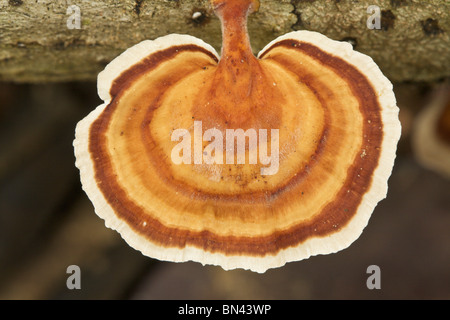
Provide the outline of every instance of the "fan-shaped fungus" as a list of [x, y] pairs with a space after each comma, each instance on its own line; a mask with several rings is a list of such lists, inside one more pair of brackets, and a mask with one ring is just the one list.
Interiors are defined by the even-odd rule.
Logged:
[[133, 247], [153, 258], [179, 262], [191, 260], [206, 264], [221, 265], [224, 269], [243, 268], [259, 272], [314, 255], [332, 253], [347, 247], [360, 235], [377, 203], [385, 197], [400, 132], [397, 107], [391, 84], [370, 58], [353, 50], [350, 44], [331, 40], [318, 33], [303, 31], [289, 33], [274, 40], [255, 57], [252, 53], [246, 28], [247, 14], [258, 8], [258, 0], [210, 0], [222, 22], [223, 44], [220, 60], [213, 48], [196, 38], [185, 35], [170, 35], [135, 45], [111, 62], [98, 76], [98, 92], [104, 102], [78, 124], [74, 144], [83, 187], [93, 203], [97, 214]]
[[450, 179], [450, 95], [449, 91], [450, 87], [449, 83], [444, 83], [433, 90], [430, 101], [418, 115], [414, 123], [414, 127], [412, 140], [414, 151], [419, 162], [424, 166]]

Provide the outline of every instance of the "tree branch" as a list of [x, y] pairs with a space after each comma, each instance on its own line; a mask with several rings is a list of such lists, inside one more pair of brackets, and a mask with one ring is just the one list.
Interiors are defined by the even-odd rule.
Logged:
[[[220, 52], [221, 40], [220, 25], [209, 4], [209, 0], [101, 0], [58, 1], [1, 0], [0, 5], [0, 81], [37, 82], [86, 80], [95, 80], [97, 75], [109, 61], [129, 47], [145, 39], [151, 39], [171, 33], [191, 34], [211, 44]], [[333, 39], [350, 41], [355, 45], [355, 49], [371, 56], [378, 64], [383, 72], [393, 81], [431, 81], [450, 76], [450, 5], [448, 1], [432, 0], [428, 1], [406, 0], [320, 0], [261, 0], [260, 11], [249, 18], [249, 31], [254, 51], [257, 52], [276, 37], [290, 31], [304, 29], [318, 31]], [[366, 21], [371, 15], [366, 9], [374, 4], [381, 8], [381, 30], [367, 28]], [[80, 29], [68, 27], [68, 23], [76, 27], [73, 11], [67, 11], [72, 4], [79, 8], [81, 17], [79, 23]]]

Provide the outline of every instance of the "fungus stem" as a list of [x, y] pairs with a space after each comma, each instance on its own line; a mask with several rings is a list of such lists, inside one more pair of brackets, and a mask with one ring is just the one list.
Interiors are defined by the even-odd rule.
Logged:
[[256, 59], [252, 52], [247, 29], [247, 18], [248, 14], [258, 9], [259, 5], [259, 1], [253, 0], [210, 0], [213, 6], [216, 14], [221, 20], [222, 26], [222, 37], [223, 41], [222, 46], [221, 63], [234, 65], [246, 62], [247, 63], [251, 63], [251, 61]]

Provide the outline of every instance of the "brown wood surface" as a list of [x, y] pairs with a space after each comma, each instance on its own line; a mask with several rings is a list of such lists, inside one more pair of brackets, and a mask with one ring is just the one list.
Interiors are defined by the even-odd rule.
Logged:
[[[1, 0], [0, 5], [0, 80], [20, 82], [37, 82], [83, 80], [94, 80], [107, 63], [127, 48], [145, 39], [151, 39], [172, 33], [190, 34], [204, 40], [220, 51], [221, 43], [220, 24], [212, 9], [208, 0], [147, 0], [141, 1], [127, 0], [63, 1]], [[450, 2], [439, 0], [420, 1], [416, 0], [363, 0], [359, 1], [347, 0], [306, 1], [298, 0], [262, 0], [259, 12], [250, 16], [249, 30], [254, 51], [258, 52], [269, 42], [278, 36], [291, 31], [304, 29], [320, 32], [333, 39], [352, 42], [355, 49], [371, 56], [389, 78], [394, 81], [431, 81], [450, 76]], [[381, 29], [368, 30], [366, 23], [371, 14], [366, 11], [370, 5], [379, 5]], [[66, 12], [70, 5], [78, 5], [81, 14], [80, 29], [69, 29], [66, 22], [72, 16]]]

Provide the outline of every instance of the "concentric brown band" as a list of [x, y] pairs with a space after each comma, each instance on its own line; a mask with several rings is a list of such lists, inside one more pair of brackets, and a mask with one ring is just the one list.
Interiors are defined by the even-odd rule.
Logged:
[[[178, 46], [154, 53], [122, 74], [114, 82], [110, 92], [113, 99], [91, 126], [89, 149], [93, 160], [97, 184], [107, 201], [119, 217], [138, 233], [145, 237], [150, 241], [164, 247], [176, 247], [181, 248], [188, 246], [198, 247], [210, 252], [218, 252], [226, 254], [242, 254], [258, 256], [274, 254], [283, 249], [297, 245], [314, 236], [324, 236], [337, 231], [348, 223], [355, 214], [365, 192], [371, 185], [373, 172], [378, 165], [383, 128], [380, 108], [375, 92], [367, 78], [356, 68], [340, 58], [331, 55], [310, 44], [292, 40], [285, 40], [277, 43], [262, 55], [262, 59], [271, 59], [296, 75], [300, 81], [307, 85], [326, 110], [326, 99], [323, 99], [321, 88], [316, 87], [314, 79], [309, 79], [296, 70], [296, 66], [279, 56], [270, 57], [271, 50], [276, 47], [282, 47], [291, 50], [299, 50], [333, 71], [346, 81], [359, 103], [364, 125], [362, 134], [365, 152], [371, 157], [357, 156], [349, 169], [343, 186], [335, 198], [339, 200], [328, 204], [314, 219], [265, 236], [257, 237], [222, 236], [210, 230], [198, 231], [167, 227], [158, 220], [151, 217], [132, 201], [128, 198], [127, 194], [116, 180], [107, 145], [105, 134], [122, 93], [137, 77], [180, 53], [188, 51], [196, 51], [206, 54], [216, 61], [216, 57], [208, 51], [195, 45]], [[323, 131], [315, 152], [303, 172], [299, 172], [280, 187], [269, 192], [260, 192], [225, 195], [208, 193], [172, 179], [170, 173], [162, 167], [160, 174], [161, 179], [171, 185], [174, 190], [188, 194], [197, 193], [197, 200], [213, 200], [219, 203], [229, 203], [253, 201], [262, 202], [282, 208], [285, 198], [302, 196], [289, 194], [290, 190], [307, 176], [309, 170], [320, 160], [323, 149], [326, 144], [329, 124], [325, 123]], [[158, 108], [158, 98], [148, 105], [146, 121], [151, 122], [152, 112]], [[154, 146], [155, 142], [147, 131], [141, 132], [150, 150], [155, 150]], [[164, 93], [170, 84], [161, 84], [159, 92]], [[159, 157], [150, 153], [149, 157]], [[182, 73], [173, 77], [181, 77]], [[145, 218], [146, 224], [141, 223]]]

